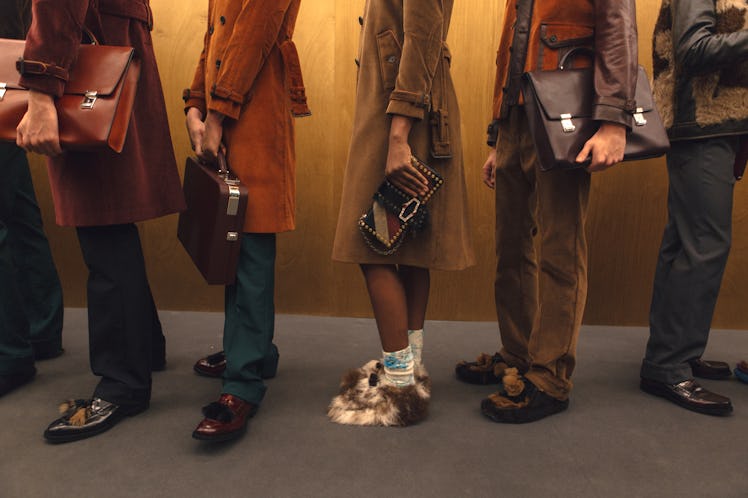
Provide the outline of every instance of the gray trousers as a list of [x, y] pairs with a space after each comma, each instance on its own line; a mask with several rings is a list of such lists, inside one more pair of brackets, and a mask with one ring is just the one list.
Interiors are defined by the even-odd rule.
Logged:
[[700, 358], [706, 347], [714, 310], [731, 245], [731, 234], [734, 179], [733, 166], [739, 143], [739, 137], [721, 137], [717, 138], [674, 142], [667, 158], [667, 165], [669, 177], [668, 216], [656, 269], [650, 313], [650, 335], [641, 369], [641, 377], [670, 384], [674, 384], [692, 378], [689, 360]]

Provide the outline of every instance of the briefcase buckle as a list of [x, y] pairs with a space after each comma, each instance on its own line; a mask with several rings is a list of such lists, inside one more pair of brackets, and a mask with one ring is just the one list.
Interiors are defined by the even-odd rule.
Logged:
[[639, 107], [638, 107], [633, 115], [633, 116], [636, 126], [644, 126], [647, 124], [647, 120], [644, 117], [643, 112], [644, 112], [643, 108]]
[[7, 87], [7, 84], [3, 82], [0, 82], [0, 101], [2, 101], [5, 95]]
[[84, 94], [84, 98], [81, 104], [81, 109], [89, 109], [87, 110], [93, 109], [95, 103], [97, 99], [97, 91], [86, 91]]
[[563, 132], [567, 133], [571, 133], [575, 131], [576, 127], [571, 120], [572, 116], [571, 114], [562, 114], [560, 115]]
[[237, 232], [227, 232], [226, 239], [226, 240], [230, 242], [234, 242], [239, 240], [239, 233]]
[[241, 194], [240, 190], [238, 186], [229, 185], [228, 188], [229, 189], [228, 198], [227, 209], [226, 214], [230, 216], [234, 216], [238, 214], [239, 202]]

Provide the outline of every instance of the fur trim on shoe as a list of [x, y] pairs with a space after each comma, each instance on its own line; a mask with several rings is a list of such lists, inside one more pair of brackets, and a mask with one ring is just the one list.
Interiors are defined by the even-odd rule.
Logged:
[[384, 373], [382, 364], [376, 360], [372, 360], [359, 369], [348, 371], [342, 378], [339, 393], [332, 401], [328, 409], [328, 415], [333, 422], [349, 425], [378, 426], [406, 426], [415, 424], [425, 419], [427, 415], [430, 396], [431, 383], [425, 368], [420, 364], [415, 371], [416, 385], [400, 388], [387, 384], [383, 380]]

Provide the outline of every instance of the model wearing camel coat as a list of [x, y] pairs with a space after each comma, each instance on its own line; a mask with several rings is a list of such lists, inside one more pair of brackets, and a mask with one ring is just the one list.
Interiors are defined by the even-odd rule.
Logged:
[[[446, 41], [453, 0], [367, 0], [362, 25], [355, 115], [332, 259], [343, 262], [373, 264], [399, 264], [441, 270], [459, 270], [475, 264], [469, 225], [461, 146], [459, 108], [449, 71], [450, 55]], [[383, 180], [388, 149], [391, 115], [407, 116], [414, 119], [409, 141], [412, 154], [428, 163], [443, 175], [445, 183], [429, 203], [430, 225], [414, 238], [407, 240], [394, 256], [379, 256], [365, 244], [357, 226], [358, 218], [371, 206], [373, 194]], [[436, 146], [440, 155], [452, 154], [447, 158], [434, 158], [430, 151]], [[437, 136], [432, 135], [432, 121], [442, 125]]]
[[209, 110], [220, 112], [228, 118], [222, 123], [229, 167], [249, 189], [249, 200], [245, 221], [244, 232], [275, 233], [295, 229], [295, 162], [293, 117], [309, 115], [296, 49], [291, 39], [301, 0], [256, 0], [251, 3], [229, 0], [210, 0], [205, 44], [190, 89], [185, 92], [186, 108], [197, 107], [205, 116]]

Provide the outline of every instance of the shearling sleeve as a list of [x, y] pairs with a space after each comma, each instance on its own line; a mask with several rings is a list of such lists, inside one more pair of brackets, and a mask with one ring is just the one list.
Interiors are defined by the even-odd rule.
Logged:
[[442, 54], [444, 13], [443, 0], [403, 0], [403, 21], [404, 41], [394, 91], [391, 93], [387, 113], [406, 116], [417, 119], [423, 119], [426, 111], [430, 106], [430, 98], [431, 88], [437, 66]]
[[212, 98], [208, 110], [214, 110], [234, 119], [238, 118], [243, 104], [248, 100], [248, 95], [255, 81], [278, 37], [286, 13], [292, 0], [243, 0], [243, 7], [237, 18], [217, 76], [215, 85], [210, 90]]
[[635, 95], [638, 72], [638, 56], [635, 0], [595, 0], [595, 47], [596, 51], [594, 77], [595, 95], [593, 116], [596, 120], [613, 122], [631, 127], [631, 113], [635, 107]]
[[203, 49], [200, 55], [193, 79], [192, 83], [189, 88], [184, 91], [183, 98], [185, 102], [185, 112], [192, 107], [198, 108], [204, 117], [206, 113], [205, 82], [205, 64], [208, 36], [207, 29], [204, 38], [204, 42]]
[[32, 9], [32, 22], [28, 35], [23, 60], [19, 62], [19, 70], [22, 76], [20, 82], [22, 86], [59, 97], [63, 94], [64, 88], [69, 76], [69, 70], [75, 61], [81, 40], [83, 25], [89, 5], [89, 0], [33, 0]]

